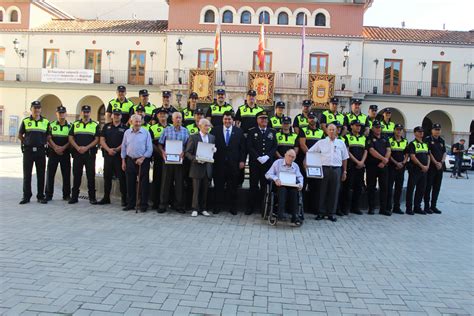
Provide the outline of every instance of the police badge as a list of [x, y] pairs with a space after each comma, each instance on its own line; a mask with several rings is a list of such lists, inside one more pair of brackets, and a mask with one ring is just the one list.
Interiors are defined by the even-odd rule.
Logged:
[[273, 134], [269, 133], [268, 135], [268, 139], [273, 140]]

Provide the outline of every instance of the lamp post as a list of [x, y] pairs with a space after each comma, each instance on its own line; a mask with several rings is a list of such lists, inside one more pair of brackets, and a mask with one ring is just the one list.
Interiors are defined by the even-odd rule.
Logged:
[[350, 74], [349, 73], [349, 45], [351, 44], [347, 44], [344, 48], [343, 51], [344, 58], [343, 67], [346, 67], [346, 75]]
[[182, 61], [184, 56], [182, 52], [182, 47], [183, 43], [182, 43], [181, 39], [177, 39], [179, 40], [176, 43], [176, 48], [179, 56], [178, 63], [178, 83], [181, 84], [182, 84], [181, 71], [181, 59]]
[[425, 61], [420, 61], [419, 64], [422, 68], [421, 71], [421, 77], [419, 87], [417, 90], [417, 96], [422, 96], [422, 89], [424, 73], [424, 70], [427, 64], [427, 62]]
[[377, 94], [378, 90], [377, 81], [377, 70], [379, 61], [377, 57], [373, 62], [375, 63], [374, 81], [373, 89], [372, 93], [375, 94]]
[[[14, 50], [17, 55], [19, 59], [19, 67], [21, 70], [21, 59], [25, 57], [26, 51], [25, 49], [22, 49], [19, 47], [20, 43], [20, 42], [16, 37], [13, 42], [13, 46]], [[21, 81], [21, 76], [18, 72], [16, 75], [16, 81]]]
[[75, 53], [75, 51], [73, 50], [68, 50], [64, 53], [66, 53], [68, 60], [68, 70], [70, 67], [70, 55]]
[[153, 65], [154, 55], [158, 54], [157, 53], [156, 51], [151, 51], [149, 54], [152, 61], [151, 62], [151, 67], [150, 71], [151, 73], [148, 81], [149, 85], [153, 85]]
[[176, 98], [178, 105], [178, 107], [181, 111], [181, 103], [183, 95], [182, 95], [180, 91], [178, 91], [178, 93], [176, 94]]
[[107, 49], [106, 54], [108, 58], [109, 72], [109, 83], [112, 84], [114, 83], [114, 77], [111, 68], [111, 55], [115, 54], [114, 53], [114, 51], [108, 50]]
[[[468, 88], [469, 81], [469, 77], [470, 71], [474, 68], [474, 64], [472, 63], [466, 64], [468, 63], [464, 64], [464, 67], [467, 67], [467, 76], [466, 85], [466, 89]], [[466, 90], [466, 95], [466, 99], [470, 99], [471, 97], [471, 91]]]

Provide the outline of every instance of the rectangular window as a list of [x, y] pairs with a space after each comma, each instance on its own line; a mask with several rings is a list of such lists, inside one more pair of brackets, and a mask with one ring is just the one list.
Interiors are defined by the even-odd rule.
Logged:
[[4, 110], [2, 105], [0, 108], [0, 135], [4, 135]]
[[144, 85], [145, 73], [146, 51], [129, 51], [129, 77], [128, 84]]
[[432, 68], [431, 91], [431, 96], [442, 96], [446, 97], [449, 96], [449, 88], [450, 66], [450, 62], [443, 62], [433, 61]]
[[0, 81], [2, 81], [4, 80], [5, 62], [5, 48], [1, 47], [0, 48]]
[[310, 73], [328, 73], [328, 55], [326, 54], [310, 54]]
[[[266, 51], [264, 52], [265, 56], [264, 71], [266, 72], [270, 72], [272, 69], [272, 52]], [[259, 66], [259, 62], [258, 58], [257, 51], [254, 51], [253, 56], [253, 70], [256, 71], [260, 70]]]
[[384, 64], [384, 75], [383, 84], [384, 82], [383, 91], [384, 94], [391, 94], [400, 95], [401, 88], [402, 72], [402, 60], [389, 59], [385, 59]]
[[198, 53], [198, 68], [201, 69], [213, 69], [214, 65], [214, 52], [213, 50], [205, 49], [200, 49]]
[[58, 64], [59, 53], [59, 49], [44, 49], [44, 52], [43, 57], [44, 55], [43, 62], [43, 68], [54, 69], [52, 68], [57, 68]]
[[85, 68], [94, 70], [94, 83], [100, 83], [101, 79], [101, 55], [102, 51], [100, 50], [86, 50], [86, 59], [85, 64], [86, 62]]

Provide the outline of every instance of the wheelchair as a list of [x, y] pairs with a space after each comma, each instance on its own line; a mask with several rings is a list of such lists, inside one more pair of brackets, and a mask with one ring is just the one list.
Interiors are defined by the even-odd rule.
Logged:
[[[278, 202], [276, 188], [274, 181], [268, 181], [265, 190], [262, 211], [262, 219], [268, 221], [269, 225], [273, 226], [277, 225], [278, 221]], [[303, 225], [304, 219], [303, 194], [303, 191], [298, 191], [298, 207], [296, 216], [297, 220], [300, 224], [299, 226]]]

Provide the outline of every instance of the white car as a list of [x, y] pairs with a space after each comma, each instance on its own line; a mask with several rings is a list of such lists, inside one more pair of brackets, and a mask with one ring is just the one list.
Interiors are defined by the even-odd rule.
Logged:
[[[452, 154], [451, 145], [446, 145], [446, 148], [447, 156], [445, 161], [444, 170], [450, 170], [454, 167], [455, 161], [455, 156]], [[464, 154], [463, 159], [462, 166], [463, 170], [468, 169], [468, 170], [473, 168], [471, 155], [469, 154]]]

